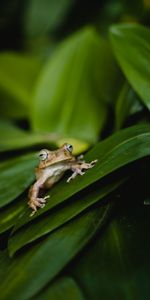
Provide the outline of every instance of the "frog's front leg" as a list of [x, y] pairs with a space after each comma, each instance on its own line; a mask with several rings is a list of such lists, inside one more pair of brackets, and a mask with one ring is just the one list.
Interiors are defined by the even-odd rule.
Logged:
[[43, 178], [38, 180], [31, 186], [31, 187], [29, 191], [28, 198], [29, 196], [29, 200], [28, 203], [29, 207], [33, 210], [30, 216], [33, 216], [37, 210], [38, 206], [39, 207], [43, 208], [45, 206], [46, 200], [49, 196], [46, 196], [42, 198], [39, 198], [39, 193], [41, 188], [42, 190], [43, 186], [43, 185], [45, 181], [45, 178]]
[[80, 161], [76, 160], [78, 161], [72, 162], [71, 167], [71, 171], [72, 169], [73, 173], [67, 180], [68, 183], [78, 175], [84, 175], [85, 173], [85, 172], [81, 170], [86, 170], [94, 167], [94, 166], [97, 161], [98, 160], [93, 160], [92, 162], [88, 163], [87, 163], [84, 161]]

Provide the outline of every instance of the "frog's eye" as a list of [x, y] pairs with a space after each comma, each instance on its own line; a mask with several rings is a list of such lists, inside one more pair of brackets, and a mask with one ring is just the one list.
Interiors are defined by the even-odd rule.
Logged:
[[69, 152], [72, 152], [73, 150], [73, 146], [71, 144], [67, 144], [66, 147]]
[[42, 161], [47, 159], [48, 158], [48, 154], [46, 150], [41, 150], [39, 153], [39, 157], [41, 161], [42, 159]]

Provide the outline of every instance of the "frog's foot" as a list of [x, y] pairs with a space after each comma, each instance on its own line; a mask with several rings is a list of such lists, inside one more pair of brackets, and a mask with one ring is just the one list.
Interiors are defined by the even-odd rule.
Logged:
[[81, 176], [85, 174], [86, 173], [81, 170], [84, 170], [89, 169], [93, 167], [94, 167], [95, 163], [99, 160], [95, 160], [89, 163], [82, 162], [81, 164], [77, 164], [72, 167], [73, 173], [67, 180], [68, 183], [78, 175], [82, 175]]
[[87, 163], [83, 162], [81, 165], [81, 169], [86, 169], [93, 168], [95, 164], [98, 160], [96, 160], [98, 159], [94, 160], [89, 163]]
[[32, 208], [33, 212], [32, 210], [32, 213], [29, 215], [32, 216], [36, 213], [38, 207], [41, 208], [43, 208], [45, 205], [47, 197], [48, 199], [49, 197], [50, 196], [46, 196], [43, 198], [35, 198], [33, 199], [32, 197], [28, 203], [29, 207]]
[[73, 179], [79, 174], [79, 175], [83, 175], [86, 173], [84, 172], [80, 169], [76, 168], [78, 169], [75, 169], [72, 175], [67, 179], [67, 183], [68, 183]]

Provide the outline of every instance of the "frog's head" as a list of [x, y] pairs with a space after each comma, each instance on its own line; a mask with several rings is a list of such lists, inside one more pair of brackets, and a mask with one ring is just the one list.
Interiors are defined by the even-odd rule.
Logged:
[[73, 157], [72, 153], [73, 149], [73, 146], [71, 144], [65, 143], [59, 149], [52, 151], [46, 149], [42, 149], [39, 153], [39, 157], [41, 162], [40, 163], [40, 167], [42, 168], [55, 164], [59, 162], [68, 161], [72, 159]]

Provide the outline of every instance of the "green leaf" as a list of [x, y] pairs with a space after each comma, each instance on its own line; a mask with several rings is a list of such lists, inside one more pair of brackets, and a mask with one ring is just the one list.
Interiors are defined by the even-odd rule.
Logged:
[[140, 104], [140, 100], [135, 93], [131, 87], [126, 83], [125, 83], [119, 95], [118, 99], [116, 103], [115, 112], [115, 123], [116, 130], [120, 129], [121, 128], [128, 117], [138, 112], [142, 111], [143, 107], [141, 103]]
[[110, 1], [105, 1], [103, 4], [103, 8], [99, 10], [99, 16], [98, 21], [100, 30], [107, 34], [108, 32], [109, 27], [113, 24], [123, 22], [127, 23], [128, 22], [136, 22], [143, 17], [143, 0], [131, 0], [133, 1], [127, 0], [121, 0], [123, 1], [117, 0], [108, 0]]
[[0, 233], [2, 233], [9, 229], [14, 225], [16, 221], [23, 213], [27, 205], [25, 200], [24, 199], [21, 201], [15, 201], [9, 205], [5, 206], [5, 207], [0, 209]]
[[29, 299], [55, 277], [73, 257], [79, 253], [84, 246], [88, 243], [93, 236], [102, 225], [106, 219], [110, 209], [110, 205], [94, 209], [84, 215], [77, 218], [65, 226], [56, 231], [43, 240], [11, 259], [6, 264], [2, 264], [3, 269], [1, 271], [2, 274], [1, 279], [0, 292], [2, 300], [9, 299], [16, 299], [16, 294], [18, 299]]
[[103, 178], [107, 175], [120, 168], [136, 160], [146, 156], [150, 155], [150, 125], [138, 125], [121, 130], [111, 136], [102, 142], [99, 143], [85, 155], [85, 160], [90, 161], [94, 159], [98, 159], [98, 161], [94, 167], [86, 172], [86, 174], [82, 177], [82, 181], [80, 176], [76, 177], [73, 181], [68, 184], [65, 179], [60, 182], [53, 187], [48, 194], [50, 195], [50, 199], [46, 205], [43, 209], [39, 209], [37, 213], [31, 218], [29, 215], [30, 213], [28, 209], [22, 218], [18, 221], [17, 228], [30, 221], [54, 207], [80, 191], [96, 181]]
[[35, 178], [34, 171], [35, 165], [36, 167], [38, 163], [38, 159], [35, 154], [26, 154], [28, 155], [21, 156], [18, 158], [11, 159], [7, 161], [0, 164], [0, 183], [1, 181], [0, 190], [0, 207], [2, 207], [14, 200], [17, 197], [32, 183]]
[[93, 190], [87, 192], [87, 189], [80, 197], [80, 195], [67, 203], [62, 207], [58, 207], [57, 211], [52, 211], [51, 213], [46, 215], [42, 218], [35, 219], [35, 222], [30, 223], [25, 227], [21, 228], [12, 235], [9, 240], [8, 243], [9, 252], [11, 256], [19, 249], [25, 245], [52, 231], [76, 216], [92, 205], [96, 203], [97, 201], [101, 200], [118, 187], [124, 182], [126, 178], [119, 179], [121, 180], [115, 179], [110, 183], [106, 183], [98, 184], [98, 186], [93, 187]]
[[75, 281], [71, 277], [65, 276], [66, 277], [62, 277], [54, 281], [51, 285], [46, 288], [32, 299], [42, 300], [46, 299], [45, 300], [49, 299], [54, 300], [64, 300], [64, 296], [65, 296], [65, 300], [81, 300], [85, 299], [82, 294], [82, 292], [80, 288]]
[[[38, 145], [41, 145], [42, 149], [43, 147], [43, 143], [47, 147], [51, 147], [53, 148], [55, 146], [59, 147], [63, 145], [66, 141], [66, 138], [59, 138], [61, 137], [57, 134], [51, 133], [36, 133], [22, 130], [13, 124], [13, 123], [6, 121], [2, 120], [4, 121], [0, 121], [0, 134], [1, 138], [0, 143], [0, 152], [3, 152], [13, 150], [23, 149]], [[89, 143], [87, 143], [78, 139], [67, 138], [67, 142], [73, 144], [74, 146], [74, 154], [76, 155], [86, 151], [89, 147]]]
[[[92, 143], [96, 141], [104, 125], [107, 113], [106, 102], [111, 101], [118, 88], [118, 69], [117, 69], [109, 46], [106, 41], [99, 37], [93, 28], [85, 28], [64, 41], [50, 58], [47, 62], [37, 84], [33, 98], [33, 111], [31, 115], [31, 120], [34, 131], [49, 131], [58, 133], [67, 138], [67, 137], [76, 138]], [[109, 68], [109, 72], [107, 72], [107, 65]]]
[[150, 57], [150, 46], [149, 48], [150, 40], [150, 30], [141, 26], [142, 25], [115, 25], [111, 27], [110, 32], [110, 36], [115, 55], [123, 71], [129, 82], [137, 93], [141, 98], [149, 110], [150, 108], [150, 86], [149, 82], [150, 74], [150, 69], [149, 65]]
[[59, 137], [57, 135], [53, 134], [38, 134], [31, 132], [29, 132], [22, 130], [16, 126], [12, 123], [7, 121], [0, 121], [0, 137], [1, 135], [0, 144], [0, 152], [8, 151], [12, 150], [23, 149], [31, 147], [35, 145], [43, 145], [43, 143], [48, 143], [46, 144], [52, 145], [57, 144], [56, 141], [60, 142], [59, 141]]
[[[22, 55], [14, 52], [5, 52], [0, 54], [0, 92], [2, 100], [0, 107], [0, 113], [4, 116], [21, 116], [21, 117], [29, 113], [29, 106], [31, 102], [31, 92], [35, 83], [38, 74], [41, 67], [41, 63], [36, 59], [32, 57], [26, 55]], [[16, 108], [16, 114], [14, 113]], [[20, 108], [20, 114], [18, 113]], [[11, 112], [12, 109], [12, 114]]]
[[50, 31], [55, 29], [60, 26], [67, 14], [69, 10], [74, 3], [76, 1], [72, 0], [60, 0], [62, 1], [54, 0], [56, 1], [50, 0], [42, 0], [44, 1], [36, 0], [29, 0], [31, 1], [27, 1], [25, 9], [24, 18], [24, 22], [25, 32], [28, 37], [31, 37], [42, 36], [49, 32]]
[[[120, 198], [121, 207], [118, 210], [116, 207], [116, 213], [114, 218], [100, 239], [99, 236], [91, 246], [69, 269], [72, 270], [71, 274], [80, 285], [86, 294], [88, 299], [96, 300], [100, 298], [104, 300], [113, 299], [131, 300], [144, 299], [149, 299], [150, 295], [149, 275], [150, 267], [150, 261], [149, 257], [150, 249], [150, 241], [147, 234], [149, 233], [150, 227], [150, 212], [149, 208], [143, 205], [143, 196], [141, 197], [142, 203], [140, 200], [139, 202], [140, 186], [137, 194], [137, 185], [134, 190], [127, 186], [125, 196]], [[144, 193], [144, 189], [141, 194]]]

